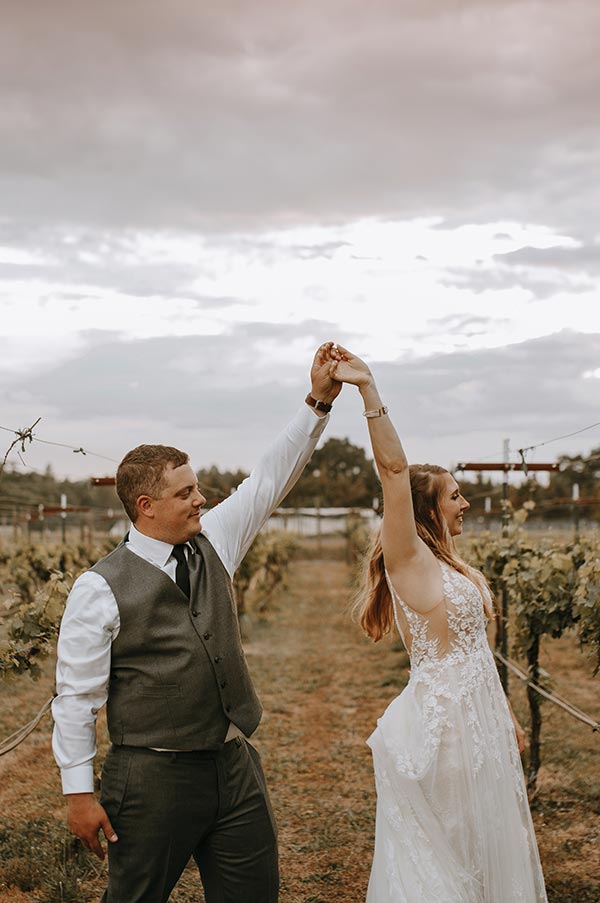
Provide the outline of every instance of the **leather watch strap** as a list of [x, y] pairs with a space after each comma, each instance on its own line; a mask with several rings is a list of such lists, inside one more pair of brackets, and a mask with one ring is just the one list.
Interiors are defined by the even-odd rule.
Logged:
[[332, 408], [332, 404], [322, 401], [315, 399], [312, 395], [308, 394], [305, 399], [305, 402], [316, 410], [326, 413], [330, 412]]

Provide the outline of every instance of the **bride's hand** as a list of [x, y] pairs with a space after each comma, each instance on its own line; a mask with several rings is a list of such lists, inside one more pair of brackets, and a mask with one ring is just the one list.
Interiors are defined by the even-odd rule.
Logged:
[[333, 379], [358, 386], [364, 386], [373, 381], [373, 377], [366, 363], [358, 357], [352, 354], [349, 350], [338, 344], [336, 347], [341, 359], [332, 361], [330, 365], [329, 374]]

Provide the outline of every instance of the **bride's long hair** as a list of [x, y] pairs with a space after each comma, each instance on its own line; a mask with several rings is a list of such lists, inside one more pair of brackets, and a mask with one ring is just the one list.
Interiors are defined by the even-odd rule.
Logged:
[[[493, 615], [493, 606], [487, 583], [481, 574], [468, 566], [458, 554], [446, 522], [439, 509], [439, 500], [444, 484], [440, 476], [449, 472], [441, 466], [426, 464], [414, 464], [409, 466], [410, 485], [417, 533], [437, 558], [475, 582], [483, 594], [485, 613], [490, 619]], [[360, 585], [353, 608], [356, 619], [366, 634], [376, 642], [392, 631], [394, 624], [393, 602], [386, 578], [381, 537], [381, 526], [374, 534], [367, 552]]]

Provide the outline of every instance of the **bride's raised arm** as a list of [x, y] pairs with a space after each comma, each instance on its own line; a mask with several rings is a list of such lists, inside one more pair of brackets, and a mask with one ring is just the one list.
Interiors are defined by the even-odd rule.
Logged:
[[365, 362], [338, 344], [337, 348], [342, 359], [332, 361], [330, 375], [335, 379], [357, 386], [363, 400], [375, 462], [382, 484], [384, 503], [384, 513], [382, 525], [382, 544], [386, 566], [390, 572], [414, 562], [426, 549], [417, 534], [414, 517], [409, 477], [408, 462], [398, 435], [379, 394], [373, 375]]

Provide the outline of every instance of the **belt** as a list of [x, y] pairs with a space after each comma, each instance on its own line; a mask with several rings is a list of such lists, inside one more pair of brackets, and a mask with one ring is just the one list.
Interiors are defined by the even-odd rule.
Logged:
[[193, 760], [214, 759], [219, 753], [224, 751], [225, 747], [230, 748], [234, 745], [240, 748], [243, 744], [243, 737], [234, 737], [218, 748], [205, 749], [199, 750], [177, 750], [159, 749], [144, 747], [140, 747], [123, 744], [111, 746], [114, 751], [126, 750], [141, 754], [168, 758], [172, 761], [177, 760]]

